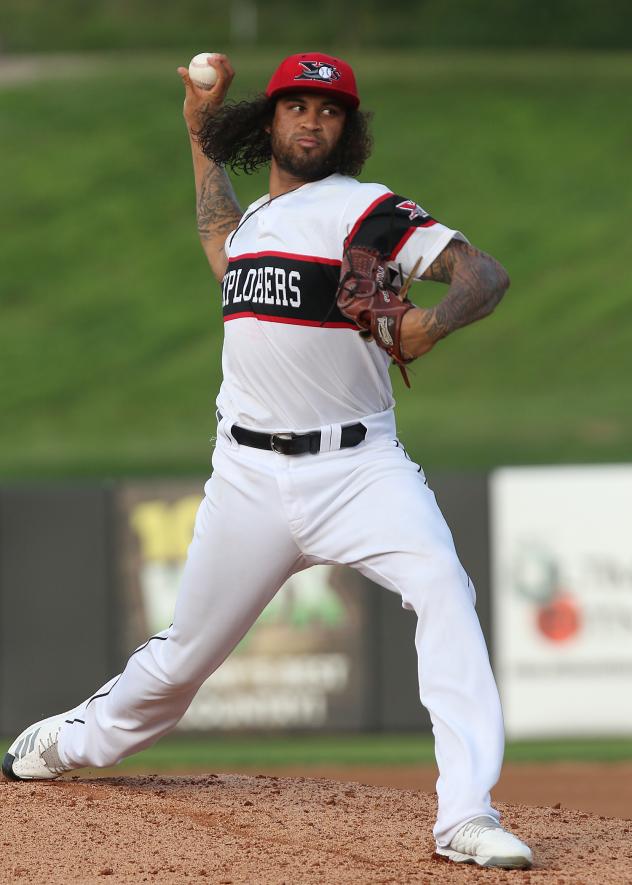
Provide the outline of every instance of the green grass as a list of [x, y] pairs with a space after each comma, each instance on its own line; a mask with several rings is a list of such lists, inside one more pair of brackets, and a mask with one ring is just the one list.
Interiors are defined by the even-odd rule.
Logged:
[[[154, 772], [197, 770], [201, 771], [253, 769], [264, 767], [279, 767], [352, 766], [371, 767], [425, 765], [434, 764], [434, 745], [430, 735], [401, 734], [303, 735], [284, 736], [262, 734], [254, 736], [240, 735], [224, 736], [172, 735], [164, 738], [152, 747], [124, 760], [116, 770], [123, 772], [128, 770]], [[615, 738], [582, 738], [508, 742], [504, 760], [517, 763], [592, 762], [619, 762], [632, 760], [632, 737]], [[11, 739], [4, 739], [1, 746], [8, 746]]]
[[[432, 737], [425, 735], [366, 735], [281, 736], [272, 735], [223, 737], [173, 736], [165, 738], [153, 747], [123, 761], [120, 770], [159, 771], [198, 769], [207, 771], [265, 767], [304, 766], [393, 766], [435, 764]], [[611, 762], [632, 760], [632, 737], [616, 739], [577, 739], [529, 741], [508, 743], [505, 761], [522, 763], [585, 762]]]
[[[554, 0], [534, 6], [525, 0], [490, 0], [484, 4], [459, 0], [436, 3], [391, 3], [386, 16], [378, 0], [340, 4], [333, 0], [322, 0], [317, 4], [284, 0], [268, 0], [258, 5], [256, 46], [276, 46], [282, 41], [287, 55], [301, 47], [324, 47], [335, 54], [348, 52], [350, 45], [372, 51], [377, 46], [396, 48], [409, 47], [475, 46], [630, 47], [632, 16], [628, 5], [620, 0], [602, 0], [598, 8], [592, 3], [574, 2], [570, 16], [568, 0]], [[0, 26], [4, 51], [71, 51], [101, 48], [150, 48], [190, 46], [193, 51], [202, 45], [201, 34], [216, 48], [244, 44], [235, 29], [235, 9], [220, 0], [182, 0], [177, 5], [141, 0], [54, 0], [4, 0], [0, 8]]]
[[[413, 198], [505, 263], [512, 277], [512, 288], [495, 316], [452, 337], [413, 367], [413, 391], [406, 391], [394, 372], [401, 437], [426, 467], [488, 467], [498, 464], [629, 460], [632, 442], [629, 256], [632, 252], [632, 193], [626, 184], [632, 121], [625, 112], [632, 83], [631, 55], [433, 53], [396, 55], [373, 52], [354, 57], [365, 105], [375, 110], [375, 152], [361, 178], [381, 181]], [[222, 327], [218, 291], [196, 239], [189, 151], [180, 115], [181, 89], [174, 67], [189, 57], [187, 52], [140, 57], [95, 57], [91, 70], [58, 67], [49, 58], [50, 78], [0, 85], [0, 115], [4, 139], [2, 229], [0, 239], [0, 395], [4, 427], [0, 442], [0, 478], [206, 472], [213, 425], [213, 402], [219, 384]], [[263, 85], [276, 57], [236, 54], [235, 97], [248, 96]], [[266, 190], [265, 176], [236, 180], [242, 206]], [[419, 286], [414, 300], [427, 304], [441, 296], [440, 286]]]

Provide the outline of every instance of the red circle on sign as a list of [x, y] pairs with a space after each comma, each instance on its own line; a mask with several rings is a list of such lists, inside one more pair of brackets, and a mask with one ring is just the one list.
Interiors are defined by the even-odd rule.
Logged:
[[540, 631], [549, 639], [556, 642], [562, 642], [568, 640], [577, 633], [581, 625], [581, 618], [577, 605], [571, 596], [559, 596], [549, 604], [540, 608], [537, 614], [537, 621]]

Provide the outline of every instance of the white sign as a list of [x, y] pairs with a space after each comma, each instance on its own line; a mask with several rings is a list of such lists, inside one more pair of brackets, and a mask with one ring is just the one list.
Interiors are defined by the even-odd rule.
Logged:
[[501, 694], [507, 733], [511, 737], [632, 734], [632, 465], [514, 468], [496, 471], [491, 478], [492, 601], [496, 673]]

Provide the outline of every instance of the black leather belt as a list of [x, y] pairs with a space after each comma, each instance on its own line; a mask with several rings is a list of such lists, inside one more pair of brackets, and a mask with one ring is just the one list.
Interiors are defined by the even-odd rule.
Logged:
[[[288, 433], [268, 434], [250, 430], [234, 424], [229, 432], [239, 444], [287, 455], [316, 454], [320, 453], [321, 432], [317, 431], [301, 434]], [[355, 447], [366, 438], [367, 428], [361, 423], [342, 426], [340, 448]], [[219, 420], [223, 417], [218, 413]]]

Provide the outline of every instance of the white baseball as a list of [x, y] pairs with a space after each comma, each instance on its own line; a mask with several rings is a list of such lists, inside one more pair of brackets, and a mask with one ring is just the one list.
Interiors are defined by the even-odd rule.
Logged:
[[190, 62], [188, 69], [191, 80], [197, 86], [204, 89], [210, 89], [217, 82], [217, 71], [207, 63], [207, 59], [215, 57], [215, 53], [204, 52], [194, 56]]

